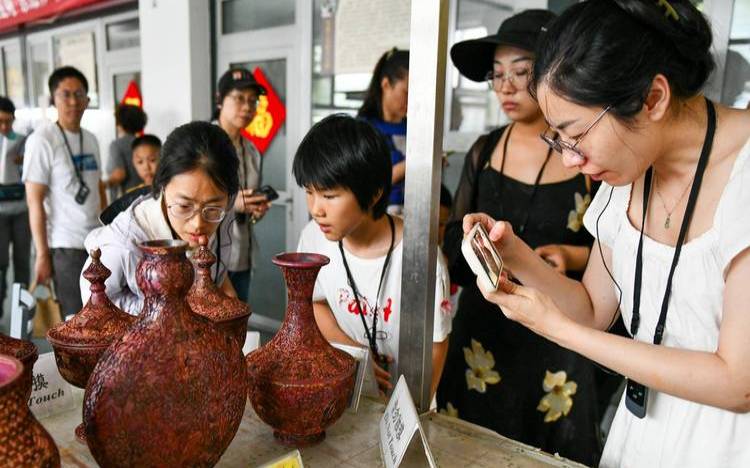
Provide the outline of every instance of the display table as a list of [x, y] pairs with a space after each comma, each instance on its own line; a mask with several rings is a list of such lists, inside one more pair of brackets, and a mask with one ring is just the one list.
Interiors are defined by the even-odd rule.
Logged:
[[[442, 467], [510, 467], [519, 468], [542, 467], [581, 467], [582, 465], [549, 455], [480, 427], [454, 418], [434, 413], [426, 413], [421, 418], [437, 463]], [[327, 432], [327, 438], [318, 445], [300, 449], [305, 467], [369, 467], [382, 466], [379, 444], [379, 420], [386, 407], [383, 403], [363, 397], [357, 413], [346, 412]], [[275, 441], [271, 428], [261, 421], [248, 403], [242, 422], [234, 439], [217, 466], [224, 467], [255, 467], [283, 455], [293, 449], [281, 445]], [[53, 436], [59, 448], [63, 467], [93, 467], [97, 466], [87, 447], [74, 439], [74, 429], [81, 420], [81, 403], [82, 392], [77, 392], [77, 406], [73, 410], [39, 420]], [[413, 444], [402, 467], [415, 467], [428, 466]]]

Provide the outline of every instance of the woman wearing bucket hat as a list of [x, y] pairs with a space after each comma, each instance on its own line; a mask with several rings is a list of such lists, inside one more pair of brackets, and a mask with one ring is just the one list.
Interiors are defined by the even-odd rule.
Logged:
[[266, 93], [265, 88], [258, 83], [250, 72], [243, 68], [230, 68], [220, 78], [217, 87], [216, 105], [214, 116], [217, 124], [228, 134], [234, 145], [240, 162], [239, 170], [240, 188], [234, 203], [235, 221], [232, 227], [232, 251], [227, 265], [230, 279], [239, 298], [244, 302], [248, 302], [253, 258], [253, 252], [257, 250], [252, 225], [264, 216], [270, 205], [265, 195], [253, 193], [261, 185], [262, 175], [262, 160], [260, 154], [251, 141], [241, 135], [241, 131], [248, 126], [254, 117], [259, 98]]
[[575, 354], [547, 341], [498, 313], [495, 305], [485, 300], [461, 254], [460, 243], [463, 236], [461, 221], [465, 214], [480, 211], [510, 221], [521, 237], [560, 272], [577, 275], [585, 265], [593, 238], [581, 227], [580, 220], [592, 195], [589, 181], [574, 170], [567, 169], [538, 136], [547, 126], [539, 107], [527, 90], [534, 58], [534, 48], [542, 30], [555, 16], [546, 10], [526, 10], [504, 21], [496, 34], [455, 44], [451, 50], [451, 59], [462, 75], [475, 81], [487, 80], [511, 123], [479, 138], [467, 154], [450, 223], [446, 230], [444, 250], [449, 260], [451, 279], [464, 287], [460, 297], [446, 365], [438, 394], [438, 406], [457, 413], [458, 417], [485, 426], [511, 438], [587, 464], [596, 464], [600, 451], [597, 430], [598, 419], [593, 364]]

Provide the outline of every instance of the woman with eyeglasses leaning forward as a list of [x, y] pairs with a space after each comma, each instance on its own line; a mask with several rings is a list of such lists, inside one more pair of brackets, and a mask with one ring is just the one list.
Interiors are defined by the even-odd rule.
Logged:
[[560, 158], [538, 137], [547, 127], [542, 112], [527, 90], [535, 55], [533, 51], [541, 30], [555, 15], [546, 10], [527, 10], [505, 20], [495, 35], [454, 44], [450, 56], [462, 75], [476, 82], [486, 79], [511, 123], [479, 138], [467, 154], [450, 222], [446, 230], [444, 250], [449, 261], [451, 279], [464, 287], [459, 300], [447, 362], [438, 393], [438, 406], [460, 418], [490, 428], [505, 436], [590, 465], [597, 462], [599, 454], [597, 395], [594, 366], [591, 362], [542, 338], [498, 313], [495, 305], [483, 298], [461, 253], [462, 217], [468, 213], [481, 211], [510, 221], [518, 234], [560, 273], [580, 278], [593, 239], [582, 227], [580, 220], [592, 195], [592, 188], [586, 178], [574, 169], [565, 167]]
[[[136, 267], [142, 255], [136, 244], [149, 240], [166, 239], [184, 240], [194, 249], [204, 237], [219, 261], [212, 267], [212, 276], [224, 292], [232, 296], [236, 294], [227, 276], [226, 264], [231, 246], [230, 234], [231, 208], [239, 189], [238, 167], [239, 163], [234, 146], [226, 132], [216, 125], [206, 122], [191, 122], [177, 128], [167, 137], [153, 182], [152, 192], [137, 199], [108, 225], [93, 230], [85, 240], [86, 251], [101, 248], [101, 261], [112, 273], [105, 283], [108, 296], [118, 307], [133, 315], [139, 314], [143, 304], [143, 297], [136, 283]], [[88, 281], [81, 276], [80, 285], [82, 299], [85, 304], [90, 294]]]
[[[572, 6], [553, 24], [539, 46], [532, 85], [547, 121], [559, 136], [551, 141], [567, 166], [605, 181], [584, 218], [585, 227], [598, 237], [581, 283], [561, 276], [539, 259], [509, 224], [484, 214], [465, 217], [464, 229], [481, 220], [513, 275], [524, 285], [504, 281], [499, 291], [484, 291], [485, 298], [499, 305], [503, 315], [544, 337], [626, 376], [627, 384], [604, 448], [600, 467], [750, 467], [750, 368], [746, 362], [750, 349], [750, 289], [747, 285], [750, 269], [750, 113], [710, 102], [701, 91], [714, 67], [711, 27], [689, 0], [590, 0]], [[609, 325], [621, 313], [632, 338], [605, 333]]]

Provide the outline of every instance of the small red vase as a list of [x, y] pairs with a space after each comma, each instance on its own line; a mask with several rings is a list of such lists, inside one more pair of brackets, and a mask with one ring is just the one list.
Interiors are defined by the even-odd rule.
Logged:
[[25, 369], [21, 361], [6, 355], [0, 355], [0, 467], [38, 467], [49, 468], [60, 467], [60, 459], [58, 450], [51, 436], [35, 418], [29, 409], [28, 404], [27, 390], [24, 378]]
[[107, 349], [91, 375], [85, 392], [83, 414], [87, 443], [94, 458], [102, 467], [197, 466], [213, 466], [224, 452], [236, 433], [244, 412], [247, 390], [247, 377], [242, 354], [234, 339], [191, 310], [187, 302], [187, 294], [193, 282], [194, 270], [186, 255], [187, 243], [180, 241], [165, 240], [145, 242], [139, 246], [144, 255], [137, 267], [137, 284], [145, 296], [143, 309], [134, 325], [122, 338]]
[[188, 294], [188, 302], [192, 311], [210, 320], [219, 328], [234, 338], [241, 349], [244, 345], [247, 332], [247, 323], [251, 312], [248, 305], [236, 298], [227, 296], [219, 289], [211, 278], [211, 268], [216, 261], [216, 257], [207, 247], [204, 240], [201, 246], [191, 259], [195, 267], [195, 278], [192, 286]]
[[22, 362], [24, 368], [24, 372], [22, 378], [22, 385], [26, 392], [26, 402], [30, 397], [32, 389], [33, 367], [38, 358], [38, 348], [30, 341], [16, 339], [0, 333], [0, 354], [14, 357]]
[[325, 436], [325, 429], [335, 422], [346, 409], [354, 386], [356, 364], [354, 359], [346, 353], [331, 346], [322, 335], [315, 321], [312, 303], [312, 298], [315, 281], [320, 268], [330, 262], [324, 255], [304, 253], [284, 253], [274, 257], [273, 262], [281, 268], [287, 285], [288, 300], [284, 322], [272, 340], [246, 357], [250, 387], [250, 398], [255, 411], [262, 420], [274, 428], [274, 435], [283, 444], [293, 446], [303, 446], [320, 442]]
[[[91, 262], [82, 275], [90, 282], [91, 295], [85, 306], [69, 320], [58, 324], [47, 332], [47, 338], [54, 351], [57, 366], [63, 378], [72, 385], [81, 388], [85, 388], [89, 378], [101, 356], [110, 345], [122, 336], [136, 322], [136, 317], [124, 312], [113, 304], [105, 293], [105, 280], [111, 275], [111, 271], [99, 261], [101, 253], [98, 248], [91, 252]], [[85, 443], [84, 426], [80, 424], [75, 431], [78, 441]]]

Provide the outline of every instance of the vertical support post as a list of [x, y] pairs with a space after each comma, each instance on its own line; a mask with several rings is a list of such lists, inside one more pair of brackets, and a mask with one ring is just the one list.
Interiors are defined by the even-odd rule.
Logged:
[[435, 298], [439, 189], [441, 180], [444, 100], [449, 0], [411, 0], [410, 63], [405, 199], [404, 216], [405, 221], [402, 278], [402, 296], [399, 344], [399, 372], [404, 375], [419, 411], [429, 410], [432, 361], [433, 314]]

